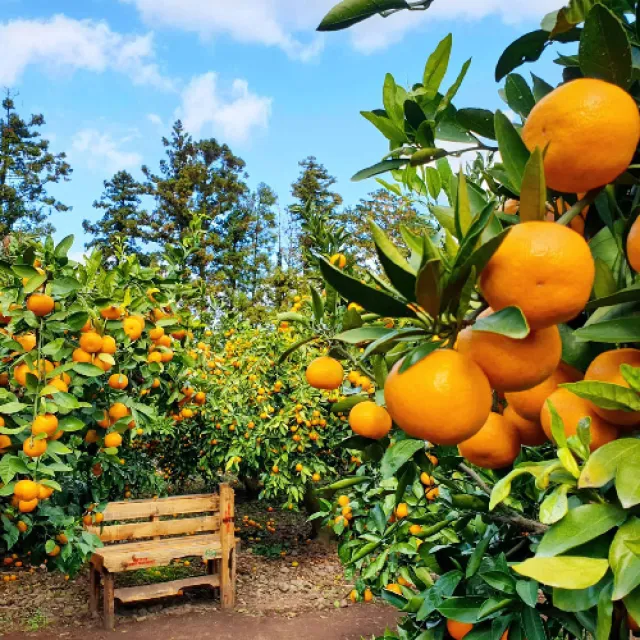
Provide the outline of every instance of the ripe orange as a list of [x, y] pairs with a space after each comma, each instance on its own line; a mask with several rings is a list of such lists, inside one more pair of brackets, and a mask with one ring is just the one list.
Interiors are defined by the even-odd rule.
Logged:
[[121, 390], [125, 389], [128, 385], [128, 377], [123, 374], [113, 374], [109, 377], [108, 384], [110, 388], [117, 390]]
[[25, 333], [25, 334], [14, 336], [14, 340], [20, 344], [24, 351], [29, 352], [33, 350], [36, 346], [36, 337], [34, 333]]
[[56, 544], [50, 552], [48, 552], [48, 555], [52, 557], [53, 557], [57, 556], [60, 552], [60, 548], [59, 545]]
[[335, 266], [336, 266], [340, 269], [344, 269], [347, 263], [347, 259], [345, 255], [340, 253], [330, 256], [330, 263]]
[[97, 442], [99, 439], [99, 437], [96, 430], [92, 429], [91, 429], [86, 432], [84, 440], [89, 444]]
[[11, 445], [11, 440], [9, 436], [2, 434], [0, 434], [0, 453], [4, 453]]
[[557, 389], [560, 384], [579, 381], [583, 377], [581, 372], [561, 361], [555, 371], [545, 380], [538, 385], [525, 391], [506, 393], [505, 398], [514, 411], [524, 418], [528, 420], [538, 421], [543, 406], [546, 399]]
[[531, 328], [536, 330], [569, 321], [580, 313], [589, 299], [595, 276], [595, 264], [588, 245], [580, 235], [564, 226], [552, 222], [532, 221], [513, 226], [507, 236], [481, 273], [480, 282], [482, 292], [492, 308], [497, 311], [509, 306], [517, 306], [521, 308]]
[[486, 422], [476, 434], [458, 445], [459, 453], [473, 464], [481, 468], [494, 469], [500, 469], [512, 464], [520, 452], [520, 438], [516, 428], [500, 414], [491, 412]]
[[548, 186], [554, 190], [569, 193], [585, 192], [612, 182], [628, 168], [640, 139], [640, 117], [636, 103], [627, 92], [615, 85], [597, 79], [583, 78], [561, 85], [538, 102], [529, 114], [522, 133], [523, 140], [531, 152], [537, 147], [546, 151], [544, 161], [545, 175]]
[[35, 316], [42, 317], [48, 315], [54, 308], [55, 304], [53, 298], [48, 295], [39, 293], [34, 293], [26, 300], [26, 306], [28, 310], [33, 312]]
[[442, 445], [455, 445], [471, 437], [482, 427], [490, 412], [492, 404], [491, 388], [485, 375], [477, 364], [468, 357], [450, 349], [440, 349], [427, 356], [403, 373], [399, 373], [402, 360], [396, 364], [388, 375], [384, 390], [387, 410], [395, 423], [409, 435]]
[[[640, 349], [627, 349], [612, 350], [602, 353], [592, 361], [585, 374], [585, 380], [607, 382], [625, 387], [629, 387], [620, 370], [621, 364], [627, 364], [633, 367], [640, 367]], [[594, 411], [607, 421], [622, 427], [632, 428], [640, 424], [640, 411], [609, 410], [594, 406]]]
[[72, 361], [79, 363], [90, 363], [92, 360], [92, 355], [81, 348], [76, 348], [72, 354]]
[[591, 418], [591, 441], [590, 450], [594, 451], [603, 445], [614, 440], [618, 437], [618, 430], [616, 426], [604, 420], [596, 411], [592, 403], [572, 393], [567, 389], [560, 388], [551, 394], [545, 403], [541, 412], [541, 421], [543, 429], [549, 439], [553, 440], [551, 432], [551, 414], [547, 404], [550, 402], [563, 420], [565, 433], [567, 436], [576, 435], [578, 422], [583, 418], [587, 417]]
[[401, 519], [406, 518], [409, 512], [408, 505], [405, 503], [399, 503], [396, 508], [395, 510], [395, 514], [396, 518]]
[[94, 332], [87, 332], [82, 334], [79, 340], [80, 348], [86, 352], [91, 354], [100, 352], [102, 350], [103, 342], [103, 338], [98, 334]]
[[28, 501], [38, 497], [38, 484], [32, 480], [24, 479], [17, 482], [14, 487], [14, 495], [18, 497], [18, 499]]
[[19, 521], [16, 526], [21, 533], [25, 533], [28, 529], [28, 527], [27, 523], [23, 521]]
[[51, 487], [42, 484], [38, 484], [38, 500], [45, 500], [49, 498], [53, 493], [54, 489]]
[[110, 407], [109, 412], [109, 416], [114, 420], [118, 420], [128, 416], [130, 412], [128, 408], [124, 404], [120, 402], [116, 402]]
[[456, 640], [462, 640], [473, 628], [473, 624], [460, 622], [452, 619], [448, 619], [446, 624], [449, 635]]
[[115, 305], [111, 305], [105, 308], [100, 311], [100, 315], [105, 319], [110, 320], [116, 320], [121, 317], [123, 313], [123, 309], [120, 307]]
[[48, 385], [55, 387], [58, 391], [63, 392], [68, 392], [68, 386], [66, 382], [59, 377], [57, 377], [48, 381]]
[[157, 388], [160, 386], [161, 382], [158, 378], [154, 378], [154, 379], [151, 386], [153, 388]]
[[392, 425], [391, 415], [382, 407], [378, 406], [375, 402], [365, 401], [354, 406], [351, 410], [349, 416], [349, 424], [351, 428], [356, 434], [373, 439], [379, 439], [385, 437], [391, 429]]
[[386, 585], [385, 589], [399, 595], [402, 595], [402, 589], [400, 585], [395, 583], [391, 583]]
[[473, 359], [484, 372], [493, 388], [498, 392], [520, 391], [532, 388], [550, 376], [559, 364], [562, 352], [562, 345], [559, 331], [556, 325], [536, 331], [531, 331], [528, 336], [522, 339], [513, 339], [497, 333], [472, 330], [470, 326], [458, 334], [457, 350]]
[[326, 356], [322, 356], [311, 362], [307, 368], [306, 373], [306, 378], [309, 384], [314, 388], [331, 390], [338, 389], [342, 384], [344, 373], [341, 363], [333, 358]]
[[139, 320], [135, 317], [129, 317], [123, 320], [123, 329], [125, 334], [132, 340], [137, 340], [142, 334], [143, 328]]
[[340, 496], [339, 496], [337, 501], [339, 506], [344, 507], [349, 506], [350, 500], [348, 496], [346, 495], [342, 495]]
[[38, 504], [38, 500], [39, 499], [35, 498], [31, 500], [20, 500], [18, 504], [19, 511], [22, 513], [29, 513], [34, 511]]
[[197, 404], [202, 405], [204, 404], [206, 400], [206, 396], [205, 392], [201, 391], [197, 392], [194, 399], [196, 403]]
[[174, 351], [172, 349], [168, 349], [165, 351], [160, 352], [161, 358], [161, 362], [165, 363], [169, 362], [173, 359], [174, 355]]
[[539, 446], [548, 440], [548, 439], [541, 426], [539, 419], [531, 420], [523, 417], [516, 412], [510, 404], [504, 411], [503, 415], [506, 420], [515, 428], [518, 433], [521, 444], [528, 446]]
[[111, 432], [106, 435], [104, 439], [104, 444], [106, 448], [116, 447], [115, 448], [119, 447], [122, 443], [122, 437], [119, 433], [115, 432]]
[[109, 415], [106, 410], [103, 410], [103, 417], [101, 420], [97, 421], [98, 426], [105, 428], [108, 428], [110, 425], [110, 420]]
[[56, 416], [52, 414], [43, 414], [38, 416], [33, 420], [31, 431], [34, 436], [44, 433], [48, 437], [52, 437], [55, 433], [58, 427], [58, 420]]
[[158, 341], [165, 333], [165, 331], [163, 327], [155, 327], [149, 331], [149, 335], [150, 339], [154, 341]]
[[149, 354], [147, 360], [150, 363], [158, 363], [162, 362], [162, 354], [158, 351], [154, 351]]
[[37, 458], [44, 454], [47, 448], [47, 444], [46, 439], [41, 439], [37, 440], [32, 437], [28, 437], [23, 444], [23, 451], [28, 457], [33, 458]]
[[117, 347], [115, 339], [111, 336], [104, 335], [102, 339], [102, 345], [101, 352], [113, 355], [117, 352]]
[[627, 257], [630, 265], [635, 272], [640, 272], [640, 216], [635, 220], [630, 229], [627, 239], [626, 245]]

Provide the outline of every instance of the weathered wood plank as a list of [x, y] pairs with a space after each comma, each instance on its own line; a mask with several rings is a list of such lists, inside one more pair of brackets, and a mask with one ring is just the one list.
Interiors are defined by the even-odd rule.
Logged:
[[115, 598], [125, 603], [168, 597], [181, 594], [181, 590], [191, 587], [204, 586], [214, 588], [219, 587], [220, 581], [218, 575], [205, 575], [168, 582], [134, 587], [115, 589]]
[[220, 529], [221, 557], [220, 573], [221, 603], [222, 609], [235, 607], [235, 583], [233, 562], [234, 564], [235, 530], [235, 517], [234, 494], [233, 489], [226, 483], [220, 485], [220, 512], [221, 522]]
[[134, 500], [109, 503], [103, 512], [105, 522], [120, 520], [127, 520], [149, 518], [153, 516], [160, 516], [181, 515], [191, 513], [215, 512], [219, 510], [219, 496], [214, 494], [198, 494], [187, 496], [181, 496], [151, 500]]
[[102, 575], [103, 589], [103, 620], [104, 628], [108, 630], [113, 630], [115, 626], [115, 614], [114, 591], [114, 576], [107, 571], [103, 571]]
[[88, 531], [98, 536], [104, 543], [108, 543], [117, 541], [136, 540], [144, 538], [151, 538], [157, 536], [174, 536], [187, 534], [218, 531], [220, 527], [220, 516], [202, 516], [200, 517], [125, 524], [105, 526], [101, 528], [96, 526], [88, 527]]

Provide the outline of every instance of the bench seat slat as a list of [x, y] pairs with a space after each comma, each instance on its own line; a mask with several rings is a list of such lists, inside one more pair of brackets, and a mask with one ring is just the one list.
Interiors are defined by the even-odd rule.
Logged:
[[208, 532], [214, 532], [220, 530], [220, 516], [202, 516], [201, 517], [123, 524], [100, 527], [96, 526], [88, 527], [88, 531], [98, 536], [105, 543], [127, 540], [135, 540], [143, 538], [150, 538], [156, 536], [174, 536], [184, 534]]
[[170, 516], [175, 514], [180, 515], [194, 513], [215, 512], [219, 510], [219, 496], [211, 494], [198, 494], [196, 495], [182, 496], [149, 500], [132, 500], [109, 503], [103, 513], [105, 522], [149, 518], [153, 516]]
[[220, 587], [220, 580], [218, 575], [205, 575], [196, 577], [148, 585], [115, 589], [115, 598], [125, 603], [168, 597], [178, 595], [182, 589], [191, 587], [204, 586], [212, 588]]

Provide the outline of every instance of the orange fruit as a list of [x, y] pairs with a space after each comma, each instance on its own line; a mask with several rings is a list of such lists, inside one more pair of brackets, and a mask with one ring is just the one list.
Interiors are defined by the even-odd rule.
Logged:
[[104, 439], [104, 444], [106, 448], [116, 447], [115, 448], [119, 447], [122, 443], [122, 437], [119, 433], [115, 432], [111, 432], [106, 435]]
[[540, 414], [545, 401], [558, 387], [560, 384], [574, 382], [581, 380], [583, 376], [581, 372], [561, 361], [557, 368], [549, 377], [539, 384], [527, 390], [518, 392], [509, 392], [505, 394], [505, 398], [514, 411], [524, 418], [531, 421], [535, 421], [539, 420]]
[[68, 392], [68, 386], [66, 382], [59, 377], [57, 377], [48, 381], [48, 385], [55, 387], [58, 391], [63, 392]]
[[379, 439], [385, 437], [391, 429], [392, 425], [391, 417], [385, 409], [374, 402], [369, 401], [365, 401], [354, 406], [349, 413], [349, 424], [354, 433], [372, 439]]
[[626, 245], [627, 257], [630, 265], [635, 272], [640, 272], [640, 216], [635, 220], [630, 229], [627, 239]]
[[195, 400], [196, 404], [202, 405], [205, 403], [206, 399], [206, 393], [201, 391], [200, 391], [195, 394], [194, 402]]
[[33, 312], [37, 317], [42, 317], [47, 315], [53, 311], [55, 304], [53, 298], [48, 295], [39, 293], [34, 293], [26, 300], [26, 306], [28, 310]]
[[332, 390], [337, 389], [342, 385], [344, 374], [342, 364], [333, 358], [327, 356], [323, 356], [316, 359], [310, 363], [306, 370], [306, 378], [310, 386], [319, 389], [323, 389]]
[[21, 533], [25, 533], [28, 529], [28, 527], [27, 523], [23, 521], [19, 521], [16, 526]]
[[517, 430], [521, 444], [528, 446], [538, 446], [549, 440], [541, 427], [539, 417], [533, 421], [523, 417], [516, 412], [510, 404], [504, 411], [503, 415], [506, 420]]
[[500, 469], [511, 465], [519, 453], [521, 444], [519, 434], [516, 428], [500, 414], [491, 412], [486, 422], [476, 434], [458, 445], [459, 454], [478, 467], [489, 469]]
[[14, 340], [20, 344], [24, 351], [29, 352], [33, 350], [36, 346], [37, 341], [34, 333], [26, 333], [18, 336], [14, 336]]
[[113, 365], [110, 363], [103, 360], [99, 357], [95, 357], [92, 361], [93, 364], [101, 369], [105, 372], [109, 371], [111, 369]]
[[139, 321], [136, 317], [129, 317], [124, 319], [122, 324], [124, 332], [131, 340], [137, 340], [142, 334], [143, 328]]
[[165, 333], [165, 331], [163, 327], [153, 327], [149, 332], [149, 336], [151, 340], [156, 341], [160, 339]]
[[536, 330], [569, 321], [580, 313], [589, 299], [595, 276], [595, 264], [588, 245], [580, 235], [564, 226], [552, 222], [532, 221], [513, 226], [500, 246], [481, 273], [480, 284], [484, 296], [495, 312], [509, 306], [521, 307], [531, 329]]
[[167, 335], [163, 335], [155, 341], [158, 346], [169, 347], [170, 347], [172, 343], [172, 339], [171, 336]]
[[330, 256], [330, 263], [335, 266], [336, 266], [340, 269], [344, 269], [347, 263], [347, 259], [345, 255], [340, 253]]
[[520, 391], [532, 388], [550, 376], [559, 364], [562, 352], [562, 345], [559, 331], [556, 325], [536, 331], [531, 331], [528, 336], [522, 339], [513, 339], [500, 334], [484, 331], [477, 331], [469, 327], [460, 332], [458, 336], [457, 350], [473, 359], [484, 372], [493, 388], [498, 392]]
[[108, 384], [110, 388], [117, 390], [121, 390], [125, 389], [128, 385], [128, 377], [123, 374], [113, 374], [109, 377]]
[[14, 487], [14, 495], [18, 497], [18, 499], [28, 501], [38, 497], [39, 492], [37, 483], [31, 480], [24, 479], [17, 482]]
[[102, 341], [102, 345], [101, 352], [113, 355], [117, 352], [117, 347], [115, 339], [111, 336], [103, 336]]
[[46, 439], [41, 439], [37, 440], [32, 437], [28, 437], [23, 444], [23, 451], [28, 457], [33, 458], [37, 458], [44, 454], [47, 448], [47, 444]]
[[161, 382], [158, 378], [154, 378], [154, 379], [151, 386], [153, 388], [157, 388], [160, 386]]
[[98, 334], [94, 332], [86, 332], [81, 335], [79, 342], [80, 348], [86, 352], [91, 354], [100, 352], [102, 350], [103, 342], [103, 338]]
[[583, 78], [561, 85], [538, 102], [529, 114], [522, 132], [522, 139], [531, 152], [537, 147], [545, 151], [544, 166], [547, 185], [554, 190], [567, 193], [585, 192], [612, 182], [628, 168], [640, 139], [640, 117], [636, 103], [630, 95], [618, 86], [597, 79]]
[[99, 439], [99, 437], [96, 430], [92, 429], [91, 429], [86, 432], [84, 440], [89, 444], [97, 442]]
[[34, 511], [38, 504], [38, 500], [39, 499], [35, 498], [31, 500], [20, 500], [18, 504], [18, 508], [21, 513], [29, 513]]
[[408, 505], [405, 503], [399, 503], [396, 508], [395, 510], [395, 514], [396, 518], [401, 519], [407, 517], [407, 516], [409, 512]]
[[2, 434], [0, 434], [0, 453], [4, 453], [11, 445], [11, 440], [9, 436]]
[[94, 517], [94, 522], [97, 524], [99, 524], [103, 522], [104, 520], [104, 514], [100, 512], [98, 513], [96, 513]]
[[391, 583], [386, 585], [385, 589], [399, 595], [402, 595], [402, 589], [400, 585], [395, 583]]
[[[640, 349], [625, 348], [627, 349], [610, 350], [599, 355], [592, 361], [585, 374], [585, 380], [605, 382], [614, 384], [629, 388], [630, 386], [624, 378], [620, 370], [621, 364], [627, 364], [633, 367], [640, 367]], [[611, 410], [600, 408], [594, 404], [594, 411], [607, 421], [619, 426], [632, 428], [640, 424], [640, 411]]]
[[120, 318], [124, 312], [122, 308], [115, 305], [111, 305], [107, 307], [100, 310], [100, 314], [104, 319], [111, 320], [116, 320]]
[[50, 487], [45, 485], [39, 484], [38, 487], [38, 500], [45, 500], [49, 498], [53, 493], [54, 489]]
[[109, 415], [112, 419], [116, 421], [125, 417], [129, 415], [129, 409], [124, 404], [120, 402], [116, 402], [110, 407], [109, 411]]
[[56, 416], [52, 414], [42, 414], [37, 416], [33, 421], [31, 431], [34, 436], [44, 433], [48, 438], [54, 435], [58, 427], [58, 420]]
[[468, 357], [450, 349], [440, 349], [430, 354], [404, 372], [399, 373], [402, 361], [397, 362], [387, 377], [384, 392], [387, 410], [396, 424], [410, 436], [442, 445], [454, 445], [466, 440], [476, 433], [486, 421], [492, 406], [491, 388], [485, 375], [478, 365]]
[[173, 359], [174, 355], [174, 351], [172, 349], [168, 349], [165, 351], [160, 352], [161, 358], [161, 362], [165, 363], [169, 362]]
[[147, 361], [150, 363], [158, 363], [162, 362], [162, 354], [158, 351], [154, 351], [148, 355]]
[[446, 624], [449, 635], [456, 640], [461, 640], [472, 630], [474, 625], [469, 623], [459, 622], [452, 619], [448, 619]]
[[81, 348], [76, 348], [72, 354], [72, 361], [79, 363], [91, 363], [92, 359], [92, 355]]
[[616, 426], [604, 420], [596, 411], [592, 403], [572, 393], [567, 389], [560, 388], [551, 394], [545, 403], [541, 412], [541, 424], [548, 438], [553, 440], [551, 432], [551, 414], [547, 403], [551, 403], [563, 421], [565, 434], [569, 436], [576, 434], [578, 422], [583, 418], [587, 417], [591, 418], [591, 439], [590, 450], [594, 451], [605, 444], [614, 440], [618, 437], [618, 430]]
[[60, 552], [61, 549], [60, 549], [59, 545], [56, 544], [50, 552], [48, 552], [48, 555], [52, 557], [53, 557], [57, 556]]

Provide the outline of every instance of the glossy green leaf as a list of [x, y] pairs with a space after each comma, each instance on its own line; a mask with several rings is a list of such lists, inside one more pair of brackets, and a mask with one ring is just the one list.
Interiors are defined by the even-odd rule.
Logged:
[[511, 183], [519, 195], [521, 187], [524, 173], [530, 154], [518, 132], [510, 121], [501, 111], [497, 111], [495, 115], [495, 130], [499, 148], [503, 164]]
[[593, 293], [596, 298], [603, 298], [612, 295], [617, 289], [617, 284], [613, 273], [610, 267], [601, 258], [595, 258], [595, 278], [593, 288]]
[[538, 592], [539, 587], [537, 582], [526, 580], [516, 580], [516, 592], [527, 606], [534, 608], [537, 604]]
[[579, 54], [580, 58], [580, 68], [585, 76], [599, 79], [616, 84], [625, 89], [629, 86], [632, 78], [632, 62], [630, 45], [626, 32], [619, 19], [607, 8], [601, 4], [595, 4], [588, 13], [580, 40]]
[[639, 457], [634, 459], [627, 455], [618, 465], [615, 482], [616, 490], [619, 499], [623, 507], [630, 509], [640, 503], [640, 473], [638, 473], [638, 463]]
[[456, 233], [459, 240], [463, 239], [472, 224], [472, 217], [466, 178], [466, 177], [461, 167], [458, 177], [458, 188], [454, 211], [454, 218]]
[[472, 327], [474, 331], [479, 331], [495, 333], [515, 339], [522, 339], [528, 336], [530, 332], [528, 324], [524, 315], [519, 307], [507, 307], [486, 317], [480, 318], [476, 321]]
[[61, 277], [53, 280], [51, 288], [51, 292], [54, 297], [66, 297], [80, 288], [81, 284], [75, 278], [69, 277]]
[[576, 330], [574, 335], [579, 341], [613, 343], [625, 343], [640, 342], [640, 317], [636, 316], [613, 319], [588, 325]]
[[603, 486], [614, 479], [620, 464], [627, 458], [632, 461], [640, 460], [640, 441], [632, 438], [622, 438], [606, 444], [595, 451], [584, 465], [579, 481], [579, 488], [598, 488]]
[[488, 139], [495, 140], [494, 113], [486, 109], [472, 108], [458, 109], [456, 116], [460, 125], [476, 134]]
[[319, 31], [332, 31], [344, 29], [373, 16], [383, 11], [406, 8], [408, 4], [403, 0], [342, 0], [331, 9], [324, 17], [317, 29]]
[[433, 318], [437, 318], [440, 312], [441, 298], [440, 282], [441, 276], [441, 264], [440, 260], [435, 259], [427, 261], [420, 271], [416, 283], [416, 288], [415, 297], [418, 304], [421, 307]]
[[534, 96], [525, 79], [520, 74], [509, 74], [506, 78], [504, 91], [508, 105], [518, 114], [526, 120], [531, 110], [535, 105]]
[[463, 65], [456, 79], [449, 89], [445, 93], [436, 110], [436, 120], [439, 114], [443, 113], [451, 103], [458, 91], [467, 73], [471, 63], [471, 59], [468, 59]]
[[512, 567], [518, 574], [531, 578], [545, 585], [567, 589], [585, 589], [594, 585], [602, 579], [609, 567], [608, 560], [574, 556], [558, 556], [554, 557], [536, 557], [528, 559]]
[[613, 610], [612, 595], [612, 588], [610, 584], [601, 590], [598, 601], [597, 610], [597, 622], [596, 627], [595, 640], [608, 640], [611, 635]]
[[89, 363], [76, 363], [73, 368], [73, 371], [87, 377], [93, 377], [100, 376], [104, 374], [104, 372], [101, 368]]
[[543, 155], [541, 149], [536, 147], [526, 164], [524, 171], [520, 194], [520, 201], [519, 216], [521, 222], [545, 220], [547, 211], [546, 209], [547, 193], [544, 171], [543, 160]]
[[411, 166], [420, 166], [428, 163], [448, 155], [448, 151], [438, 148], [425, 148], [417, 151], [411, 155], [410, 160]]
[[553, 91], [554, 87], [553, 87], [548, 83], [534, 74], [532, 72], [533, 89], [533, 93], [535, 101], [538, 102], [544, 97]]
[[541, 540], [536, 553], [537, 557], [553, 557], [584, 544], [600, 536], [615, 527], [619, 526], [627, 518], [624, 510], [610, 504], [585, 504], [570, 510], [563, 519], [550, 527]]
[[467, 596], [449, 597], [444, 603], [437, 607], [437, 611], [441, 613], [445, 618], [455, 620], [460, 622], [473, 623], [477, 622], [480, 609], [484, 602], [484, 598]]
[[513, 480], [520, 476], [529, 474], [536, 477], [544, 472], [544, 467], [532, 464], [525, 464], [514, 469], [496, 483], [493, 488], [490, 499], [489, 509], [492, 510], [509, 496], [511, 491], [511, 487]]
[[449, 34], [439, 42], [436, 48], [429, 57], [426, 64], [423, 76], [423, 85], [426, 90], [428, 96], [434, 97], [437, 93], [448, 68], [453, 41], [452, 34]]
[[620, 290], [612, 294], [602, 298], [598, 298], [588, 303], [586, 307], [587, 310], [593, 310], [600, 307], [604, 307], [629, 302], [640, 302], [640, 284], [636, 284]]
[[521, 611], [521, 619], [524, 635], [527, 640], [546, 640], [546, 636], [540, 613], [533, 608], [527, 607]]
[[560, 386], [604, 409], [620, 410], [629, 412], [640, 411], [640, 398], [636, 392], [629, 388], [616, 384], [604, 382], [592, 381], [581, 381], [574, 383], [565, 383]]
[[387, 172], [391, 170], [398, 169], [406, 165], [408, 161], [405, 159], [393, 159], [382, 161], [359, 171], [350, 179], [355, 182], [367, 179], [374, 176]]
[[395, 332], [393, 329], [389, 329], [382, 327], [364, 326], [359, 328], [348, 330], [337, 334], [334, 339], [350, 344], [360, 344], [377, 340], [390, 334]]
[[393, 287], [410, 302], [415, 301], [416, 281], [416, 277], [414, 272], [401, 253], [389, 239], [381, 228], [371, 220], [370, 225], [378, 257], [383, 268]]
[[610, 576], [605, 576], [602, 580], [595, 585], [586, 589], [576, 589], [572, 590], [553, 588], [553, 605], [563, 611], [573, 613], [581, 611], [586, 611], [596, 606], [598, 602], [600, 592], [611, 580]]
[[634, 541], [640, 538], [640, 517], [630, 517], [628, 521], [621, 526], [612, 541], [609, 553], [609, 563], [614, 575], [613, 599], [618, 600], [626, 596], [637, 587], [640, 586], [640, 559], [627, 545], [627, 541]]
[[429, 355], [434, 351], [442, 347], [442, 342], [432, 341], [430, 342], [425, 342], [414, 348], [408, 355], [403, 358], [401, 367], [398, 372], [403, 373]]
[[403, 127], [404, 112], [401, 104], [399, 104], [396, 98], [397, 92], [397, 86], [392, 74], [386, 73], [383, 89], [383, 102], [384, 108], [389, 117], [398, 128]]
[[55, 258], [62, 258], [67, 257], [68, 252], [73, 245], [74, 239], [74, 235], [68, 235], [59, 242], [55, 248], [54, 253]]
[[549, 33], [544, 30], [537, 30], [528, 33], [520, 37], [510, 44], [503, 52], [498, 61], [495, 72], [495, 78], [498, 83], [509, 73], [520, 66], [525, 62], [533, 62], [539, 59], [547, 45], [550, 44]]
[[546, 405], [550, 412], [551, 418], [551, 428], [552, 440], [560, 447], [566, 447], [567, 445], [566, 435], [563, 421], [550, 400], [546, 400]]
[[568, 491], [571, 487], [567, 484], [561, 484], [548, 495], [544, 499], [540, 506], [539, 513], [539, 518], [542, 523], [547, 524], [554, 524], [563, 518], [568, 513], [568, 500], [567, 495]]
[[392, 447], [388, 448], [381, 462], [380, 469], [383, 477], [388, 478], [393, 476], [397, 470], [412, 458], [417, 451], [424, 450], [424, 442], [420, 440], [408, 439], [395, 443]]

